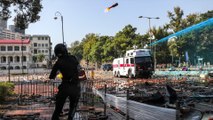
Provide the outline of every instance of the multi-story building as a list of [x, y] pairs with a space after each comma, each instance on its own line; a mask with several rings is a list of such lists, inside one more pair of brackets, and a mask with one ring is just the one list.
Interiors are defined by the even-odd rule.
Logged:
[[[13, 60], [11, 64], [13, 64], [12, 65], [11, 69], [15, 68], [19, 68], [15, 63], [19, 63], [21, 61], [20, 58], [20, 54], [18, 49], [21, 49], [20, 46], [21, 45], [23, 41], [25, 46], [23, 46], [24, 48], [26, 47], [27, 52], [25, 62], [29, 63], [38, 67], [40, 67], [44, 65], [51, 65], [51, 45], [52, 45], [51, 41], [50, 36], [46, 35], [26, 35], [24, 30], [21, 30], [12, 25], [9, 26], [9, 31], [7, 28], [7, 21], [0, 18], [0, 60], [1, 59], [0, 64], [1, 62], [0, 67], [4, 69], [5, 68], [6, 70], [6, 65], [8, 65], [8, 60], [11, 59]], [[41, 61], [37, 59], [41, 56], [44, 56], [44, 59]], [[25, 43], [26, 43], [26, 38], [28, 41], [26, 45]], [[24, 67], [25, 68], [27, 67], [27, 63]], [[36, 58], [36, 62], [35, 60], [34, 58]], [[17, 61], [16, 59], [18, 59], [18, 62]], [[10, 55], [12, 54], [13, 56]], [[14, 42], [14, 46], [13, 44]]]
[[[51, 65], [51, 47], [52, 43], [51, 42], [50, 36], [46, 35], [20, 35], [20, 38], [22, 39], [0, 39], [0, 68], [3, 69], [7, 69], [8, 65], [8, 63], [11, 63], [11, 69], [19, 69], [22, 67], [21, 54], [22, 56], [21, 46], [23, 45], [23, 68], [28, 68], [33, 66], [36, 67], [45, 67], [43, 66], [50, 67]], [[45, 57], [44, 58], [41, 62], [37, 59], [41, 56]], [[35, 62], [34, 59], [34, 58], [37, 58]], [[20, 63], [21, 61], [21, 65]]]
[[1, 30], [0, 33], [0, 39], [11, 39], [15, 40], [16, 39], [20, 39], [24, 36], [26, 35], [16, 32], [13, 32], [9, 30], [5, 29], [3, 30]]
[[51, 60], [51, 48], [52, 50], [51, 45], [52, 45], [51, 40], [49, 35], [34, 35], [30, 36], [30, 37], [32, 49], [32, 52], [33, 56], [44, 55], [45, 59], [44, 57], [44, 61], [46, 61], [46, 63], [50, 62]]
[[2, 70], [7, 69], [10, 65], [10, 69], [24, 69], [29, 68], [32, 63], [32, 59], [31, 46], [30, 41], [29, 39], [19, 40], [13, 40], [10, 39], [6, 40], [0, 40], [0, 67]]

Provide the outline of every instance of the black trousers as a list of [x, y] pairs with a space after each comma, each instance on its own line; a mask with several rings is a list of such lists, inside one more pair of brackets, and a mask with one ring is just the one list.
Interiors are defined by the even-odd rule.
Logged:
[[72, 120], [75, 114], [76, 109], [80, 96], [80, 84], [74, 84], [67, 82], [62, 82], [62, 84], [60, 84], [58, 88], [59, 90], [56, 96], [56, 99], [55, 108], [54, 112], [52, 116], [52, 120], [59, 120], [60, 112], [61, 114], [64, 105], [67, 98], [68, 97], [69, 97], [69, 101], [70, 101], [69, 105], [69, 109], [68, 120]]

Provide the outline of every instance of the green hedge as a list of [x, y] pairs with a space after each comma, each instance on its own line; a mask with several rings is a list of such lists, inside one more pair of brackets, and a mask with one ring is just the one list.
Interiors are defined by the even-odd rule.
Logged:
[[12, 95], [13, 93], [14, 88], [14, 84], [10, 82], [0, 82], [0, 102], [1, 104], [4, 100], [5, 102], [6, 97]]

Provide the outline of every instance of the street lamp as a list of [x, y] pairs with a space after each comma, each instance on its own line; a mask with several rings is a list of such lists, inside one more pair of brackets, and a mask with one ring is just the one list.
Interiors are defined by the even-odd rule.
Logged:
[[[144, 18], [149, 20], [149, 34], [151, 35], [151, 19], [161, 19], [158, 17], [150, 17], [140, 16], [137, 18]], [[150, 45], [152, 41], [151, 40], [150, 38]], [[151, 36], [149, 37], [151, 38]]]
[[55, 14], [54, 20], [55, 18], [55, 21], [58, 17], [56, 16], [60, 16], [61, 17], [62, 27], [62, 36], [63, 44], [65, 44], [64, 41], [64, 34], [63, 21], [63, 16], [62, 15], [58, 10]]
[[[150, 17], [142, 16], [137, 17], [139, 18], [143, 18], [148, 19], [149, 23], [149, 29], [150, 41], [150, 45], [152, 42], [152, 38], [154, 40], [155, 39], [153, 33], [151, 31], [151, 19], [161, 19], [158, 17]], [[154, 54], [154, 70], [156, 70], [156, 46], [154, 46], [154, 52], [153, 50]], [[152, 47], [151, 48], [152, 50]]]

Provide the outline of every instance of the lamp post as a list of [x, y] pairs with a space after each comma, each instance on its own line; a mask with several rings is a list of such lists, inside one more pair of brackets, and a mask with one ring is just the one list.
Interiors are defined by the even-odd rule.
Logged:
[[8, 66], [8, 80], [10, 83], [10, 59], [9, 57]]
[[24, 74], [23, 65], [23, 39], [21, 39], [21, 59], [22, 69], [21, 67], [22, 71], [22, 76]]
[[55, 14], [54, 20], [55, 18], [55, 21], [58, 17], [56, 16], [60, 16], [61, 17], [62, 27], [62, 36], [63, 44], [65, 44], [64, 41], [64, 34], [63, 21], [63, 16], [62, 15], [58, 10]]
[[[153, 33], [151, 31], [151, 19], [161, 19], [158, 17], [150, 17], [142, 16], [137, 17], [139, 18], [143, 18], [148, 19], [149, 23], [149, 29], [150, 41], [150, 45], [152, 42], [152, 38], [154, 40], [155, 39]], [[156, 46], [154, 46], [154, 52], [153, 50], [154, 56], [154, 70], [156, 70], [156, 61], [157, 63], [156, 56]], [[151, 35], [152, 35], [152, 36], [151, 37]], [[152, 50], [152, 47], [151, 48]]]
[[[161, 19], [158, 17], [150, 17], [140, 16], [137, 18], [143, 18], [148, 19], [149, 23], [149, 35], [151, 32], [151, 19]], [[152, 41], [151, 40], [150, 38], [150, 45]], [[150, 37], [151, 37], [151, 36], [150, 35]]]

